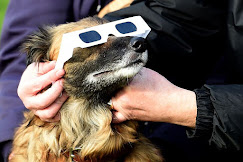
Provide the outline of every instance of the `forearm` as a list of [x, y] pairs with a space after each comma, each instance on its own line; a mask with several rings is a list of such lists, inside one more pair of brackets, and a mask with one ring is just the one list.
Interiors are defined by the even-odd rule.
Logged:
[[168, 108], [168, 114], [164, 114], [166, 115], [162, 118], [162, 122], [166, 122], [175, 124], [189, 127], [194, 128], [196, 124], [197, 108], [196, 100], [196, 96], [194, 92], [193, 91], [185, 90], [187, 89], [178, 88], [177, 92], [173, 95], [171, 97], [172, 103], [173, 103], [171, 108]]

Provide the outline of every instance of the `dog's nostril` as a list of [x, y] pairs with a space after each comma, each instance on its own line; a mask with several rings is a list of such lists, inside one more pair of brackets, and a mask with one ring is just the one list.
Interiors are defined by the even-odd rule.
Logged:
[[146, 46], [145, 39], [144, 39], [140, 37], [135, 37], [131, 39], [130, 44], [130, 45], [134, 51], [139, 52], [144, 52], [146, 50]]

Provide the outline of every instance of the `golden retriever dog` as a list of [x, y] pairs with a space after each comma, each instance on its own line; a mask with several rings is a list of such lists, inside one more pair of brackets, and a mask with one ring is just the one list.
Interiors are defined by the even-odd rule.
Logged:
[[[115, 162], [119, 161], [132, 162], [156, 162], [163, 161], [159, 150], [147, 139], [142, 134], [137, 131], [138, 127], [137, 121], [127, 121], [117, 124], [112, 124], [112, 111], [110, 107], [107, 103], [116, 92], [128, 84], [130, 80], [134, 77], [145, 64], [147, 60], [147, 54], [144, 39], [139, 37], [117, 37], [110, 35], [106, 43], [101, 44], [86, 48], [74, 48], [72, 58], [67, 61], [64, 66], [65, 73], [64, 80], [64, 88], [69, 97], [60, 110], [61, 118], [59, 122], [50, 123], [42, 121], [30, 111], [25, 113], [25, 119], [22, 125], [18, 128], [14, 137], [12, 153], [14, 154], [10, 162], [60, 162], [69, 161], [92, 162]], [[30, 36], [23, 45], [24, 50], [27, 54], [27, 64], [49, 61], [57, 59], [61, 44], [62, 34], [71, 32], [106, 23], [109, 21], [95, 17], [89, 17], [74, 23], [69, 23], [57, 26], [47, 27], [41, 29]]]

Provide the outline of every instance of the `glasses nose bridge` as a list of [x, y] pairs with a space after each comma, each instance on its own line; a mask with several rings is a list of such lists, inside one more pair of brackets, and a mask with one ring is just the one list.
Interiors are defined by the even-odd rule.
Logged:
[[115, 27], [114, 25], [113, 27], [106, 30], [106, 34], [104, 34], [108, 37], [107, 38], [110, 36], [122, 37], [124, 34], [120, 33]]

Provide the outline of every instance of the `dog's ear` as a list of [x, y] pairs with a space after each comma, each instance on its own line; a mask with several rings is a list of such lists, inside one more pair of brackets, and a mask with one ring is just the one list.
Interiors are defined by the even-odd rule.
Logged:
[[51, 27], [45, 27], [43, 28], [39, 28], [39, 30], [35, 32], [27, 38], [27, 40], [23, 43], [21, 48], [23, 52], [27, 54], [27, 65], [31, 64], [33, 62], [38, 62], [36, 63], [48, 61], [50, 60], [49, 55], [49, 51], [51, 44], [52, 39], [51, 41], [52, 36], [51, 31]]

